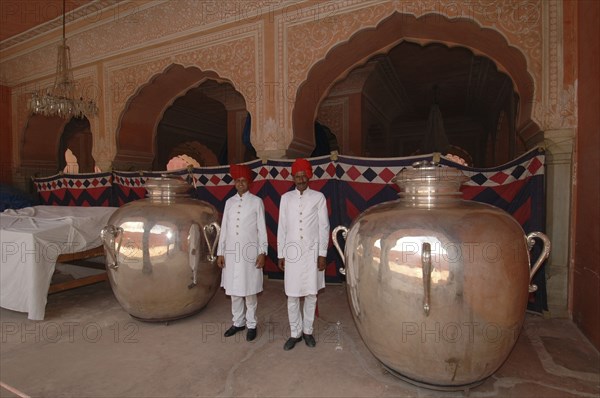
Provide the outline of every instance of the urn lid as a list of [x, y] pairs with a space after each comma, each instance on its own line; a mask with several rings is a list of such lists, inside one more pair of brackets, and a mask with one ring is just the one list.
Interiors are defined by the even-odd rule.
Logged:
[[413, 163], [411, 167], [405, 168], [399, 172], [393, 180], [400, 188], [402, 192], [400, 195], [405, 196], [409, 195], [413, 196], [450, 195], [461, 195], [460, 190], [460, 186], [469, 179], [459, 170], [453, 167], [443, 166], [438, 163], [426, 160]]
[[147, 191], [147, 196], [152, 199], [155, 198], [161, 198], [180, 197], [189, 196], [188, 192], [192, 186], [178, 176], [172, 176], [164, 175], [160, 177], [149, 177], [144, 184]]

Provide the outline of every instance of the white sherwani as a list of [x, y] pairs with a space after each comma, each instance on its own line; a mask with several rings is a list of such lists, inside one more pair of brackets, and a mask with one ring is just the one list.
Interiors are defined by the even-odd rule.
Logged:
[[222, 271], [221, 287], [224, 287], [227, 295], [244, 297], [258, 293], [263, 290], [263, 276], [262, 269], [256, 268], [256, 259], [258, 254], [267, 252], [267, 238], [263, 200], [247, 191], [241, 196], [237, 193], [226, 201], [223, 217], [217, 253], [225, 257], [225, 266]]
[[286, 295], [292, 297], [303, 297], [310, 294], [317, 294], [318, 290], [325, 287], [324, 271], [319, 271], [317, 267], [317, 260], [318, 256], [326, 257], [330, 230], [326, 200], [322, 193], [307, 188], [302, 194], [296, 189], [281, 196], [277, 236], [278, 248], [278, 258], [285, 258], [285, 265], [284, 282]]

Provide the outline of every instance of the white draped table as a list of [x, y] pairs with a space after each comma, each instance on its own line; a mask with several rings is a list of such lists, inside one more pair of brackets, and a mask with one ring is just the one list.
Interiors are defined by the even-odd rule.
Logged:
[[82, 252], [101, 246], [100, 232], [117, 207], [36, 206], [15, 210], [10, 209], [0, 213], [0, 240], [1, 244], [0, 283], [0, 306], [7, 309], [28, 313], [28, 318], [32, 320], [44, 320], [48, 291], [59, 255]]

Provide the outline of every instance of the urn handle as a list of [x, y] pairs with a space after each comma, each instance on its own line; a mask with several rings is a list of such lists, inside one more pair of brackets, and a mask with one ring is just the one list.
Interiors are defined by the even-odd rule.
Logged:
[[[212, 262], [216, 260], [217, 257], [214, 255], [216, 247], [218, 243], [220, 234], [220, 227], [217, 222], [213, 222], [208, 224], [203, 227], [203, 234], [209, 249], [209, 254], [207, 257], [208, 261]], [[216, 231], [215, 237], [213, 243], [211, 244], [209, 239], [207, 233], [213, 233], [211, 232]]]
[[543, 246], [542, 248], [542, 252], [537, 260], [533, 266], [529, 263], [530, 268], [529, 289], [529, 293], [534, 292], [538, 289], [537, 285], [531, 283], [534, 276], [545, 260], [549, 257], [551, 248], [551, 243], [548, 237], [544, 233], [540, 232], [532, 232], [527, 235], [527, 244], [530, 251], [535, 244], [535, 238], [539, 238], [542, 242]]
[[426, 317], [429, 315], [430, 307], [430, 295], [431, 273], [432, 269], [431, 260], [431, 247], [430, 243], [424, 242], [422, 245], [421, 259], [422, 265], [423, 287], [424, 291], [423, 308]]
[[[338, 242], [338, 241], [337, 237], [339, 232], [342, 231], [342, 236], [345, 240], [347, 237], [348, 232], [348, 228], [342, 225], [335, 227], [332, 233], [332, 240], [334, 245], [338, 252], [341, 257], [344, 264], [345, 266], [346, 261], [345, 256]], [[340, 274], [345, 275], [346, 275], [346, 272], [345, 267], [340, 267], [339, 270]]]
[[192, 276], [191, 278], [192, 282], [188, 285], [188, 289], [194, 288], [197, 284], [197, 274], [199, 257], [200, 249], [200, 228], [197, 223], [193, 223], [190, 228], [188, 236], [188, 255], [189, 265], [192, 271]]
[[108, 254], [109, 260], [107, 263], [107, 267], [111, 269], [117, 270], [119, 266], [118, 261], [118, 254], [120, 250], [123, 236], [123, 229], [120, 227], [116, 227], [113, 225], [107, 225], [101, 230], [100, 235], [104, 247]]

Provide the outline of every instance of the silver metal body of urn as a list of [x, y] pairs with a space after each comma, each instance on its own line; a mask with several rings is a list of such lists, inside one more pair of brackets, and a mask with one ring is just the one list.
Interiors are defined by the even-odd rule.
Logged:
[[[459, 170], [426, 163], [402, 170], [395, 179], [402, 191], [400, 199], [371, 207], [357, 217], [349, 229], [341, 225], [332, 231], [334, 243], [345, 262], [345, 270], [348, 298], [356, 325], [367, 347], [395, 375], [414, 384], [438, 390], [459, 390], [476, 386], [497, 370], [506, 359], [515, 344], [524, 320], [529, 293], [537, 288], [531, 284], [531, 278], [549, 254], [550, 242], [543, 233], [532, 233], [527, 236], [514, 218], [502, 210], [490, 205], [461, 199], [460, 186], [466, 179]], [[529, 251], [536, 237], [544, 243], [543, 254], [531, 268]], [[339, 231], [346, 237], [345, 248], [342, 254], [338, 240]]]
[[191, 187], [178, 177], [147, 178], [145, 186], [148, 193], [148, 198], [128, 203], [118, 209], [110, 218], [107, 226], [101, 231], [107, 262], [106, 266], [112, 290], [121, 305], [132, 317], [146, 321], [168, 321], [192, 315], [205, 307], [214, 295], [219, 286], [221, 272], [216, 263], [214, 254], [219, 232], [219, 214], [216, 208], [207, 202], [190, 198], [187, 192]]

